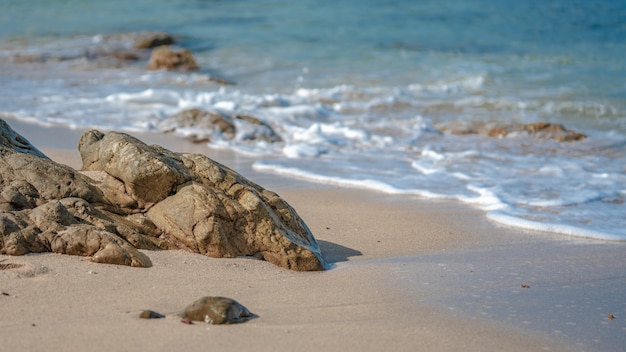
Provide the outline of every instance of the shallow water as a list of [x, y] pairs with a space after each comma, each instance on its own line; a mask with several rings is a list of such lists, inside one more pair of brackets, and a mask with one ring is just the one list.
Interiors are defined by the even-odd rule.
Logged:
[[[267, 128], [235, 120], [239, 132], [232, 138], [214, 131], [178, 127], [176, 134], [210, 139], [209, 146], [232, 149], [257, 157], [256, 170], [393, 193], [458, 200], [483, 208], [492, 221], [522, 228], [603, 239], [626, 240], [626, 68], [626, 2], [493, 1], [341, 1], [137, 1], [8, 1], [0, 14], [0, 114], [36, 123], [71, 127], [160, 132], [173, 126], [162, 123], [168, 116], [191, 107], [232, 115], [252, 115], [267, 124], [282, 138], [280, 142], [266, 142]], [[144, 62], [125, 64], [97, 54], [131, 46], [134, 33], [149, 30], [166, 31], [179, 36], [179, 45], [193, 51], [202, 69], [194, 74], [146, 71]], [[588, 135], [583, 141], [565, 142], [517, 131], [499, 139], [481, 134], [452, 134], [541, 121], [551, 122]], [[209, 78], [229, 80], [236, 85], [221, 85]]]

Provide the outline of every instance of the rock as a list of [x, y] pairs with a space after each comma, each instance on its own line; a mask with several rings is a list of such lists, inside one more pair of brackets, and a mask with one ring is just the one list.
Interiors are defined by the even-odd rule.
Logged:
[[[24, 266], [24, 264], [8, 263], [0, 263], [0, 270], [6, 270], [20, 268]], [[9, 296], [11, 295], [5, 292], [1, 292], [0, 294], [4, 296]]]
[[53, 252], [76, 255], [92, 256], [93, 261], [139, 266], [151, 266], [149, 259], [125, 241], [114, 231], [115, 227], [102, 212], [103, 218], [99, 223], [89, 213], [96, 213], [91, 204], [98, 205], [106, 203], [102, 193], [89, 178], [64, 165], [58, 164], [49, 159], [11, 129], [4, 121], [0, 120], [0, 228], [0, 253], [18, 255], [34, 252]]
[[[175, 246], [214, 257], [257, 256], [282, 267], [298, 270], [323, 270], [323, 264], [319, 247], [309, 229], [293, 209], [277, 195], [255, 184], [228, 168], [202, 155], [174, 153], [157, 146], [149, 146], [126, 134], [111, 132], [105, 135], [97, 131], [89, 131], [82, 136], [78, 146], [83, 160], [83, 170], [102, 171], [124, 185], [117, 190], [127, 192], [127, 198], [137, 201], [129, 208], [127, 203], [112, 203], [117, 208], [123, 209], [125, 213], [140, 212], [160, 230]], [[109, 201], [116, 202], [112, 197], [107, 197]]]
[[207, 142], [217, 135], [224, 139], [231, 140], [237, 138], [243, 141], [263, 141], [273, 143], [282, 141], [281, 137], [274, 131], [270, 125], [255, 117], [237, 114], [230, 116], [215, 112], [211, 112], [198, 109], [188, 109], [173, 115], [160, 122], [158, 126], [161, 131], [179, 133], [194, 142]]
[[33, 155], [42, 158], [47, 158], [47, 157], [22, 136], [13, 130], [4, 120], [0, 119], [0, 156], [4, 156], [6, 152], [7, 153], [17, 152], [22, 153]]
[[131, 266], [138, 267], [147, 267], [151, 266], [151, 262], [147, 256], [118, 236], [106, 230], [96, 228], [92, 226], [80, 224], [76, 226], [69, 226], [65, 229], [57, 232], [51, 232], [46, 238], [52, 252], [72, 255], [85, 256], [90, 256], [93, 262]]
[[505, 137], [509, 132], [506, 128], [502, 127], [494, 127], [487, 130], [486, 133], [482, 133], [490, 137]]
[[166, 46], [173, 45], [175, 42], [174, 38], [170, 35], [166, 33], [143, 33], [138, 37], [134, 40], [133, 47], [137, 49], [152, 49], [161, 46]]
[[219, 113], [206, 111], [198, 109], [188, 109], [175, 114], [160, 122], [158, 127], [161, 131], [168, 132], [176, 132], [183, 133], [185, 137], [194, 142], [205, 142], [211, 140], [210, 136], [214, 133], [220, 134], [228, 139], [235, 137], [235, 125], [232, 119]]
[[21, 210], [41, 205], [49, 201], [70, 197], [76, 197], [84, 199], [90, 203], [100, 203], [104, 202], [102, 194], [96, 186], [90, 183], [89, 179], [67, 166], [55, 163], [49, 159], [19, 152], [13, 153], [3, 153], [0, 146], [0, 184], [2, 188], [0, 192], [0, 208], [8, 210]]
[[496, 126], [479, 132], [492, 137], [500, 137], [525, 135], [543, 139], [552, 139], [561, 142], [578, 141], [587, 137], [584, 134], [567, 129], [563, 125], [544, 122], [535, 122], [537, 123], [519, 124], [514, 124], [506, 126]]
[[450, 123], [438, 126], [439, 130], [444, 133], [459, 135], [474, 134], [482, 134], [491, 137], [503, 138], [504, 137], [523, 137], [527, 136], [544, 139], [552, 139], [561, 142], [579, 141], [585, 139], [586, 135], [582, 133], [567, 129], [563, 125], [559, 124], [545, 122], [541, 122], [522, 124], [495, 125], [491, 123], [481, 123], [469, 124], [466, 122]]
[[[162, 153], [160, 148], [148, 146], [140, 141], [126, 134], [112, 132], [106, 135], [98, 131], [92, 130], [81, 135], [78, 146], [83, 162], [83, 170], [90, 171], [103, 171], [112, 176], [114, 181], [121, 181], [128, 195], [135, 203], [130, 206], [143, 210], [155, 203], [164, 199], [175, 192], [176, 187], [191, 180], [191, 174], [181, 161]], [[106, 186], [116, 187], [105, 181]], [[127, 204], [115, 204], [124, 208]], [[114, 199], [108, 199], [114, 202]]]
[[139, 318], [144, 319], [160, 319], [165, 317], [165, 315], [159, 313], [151, 310], [145, 310], [140, 313]]
[[258, 118], [246, 115], [241, 115], [237, 114], [239, 115], [234, 115], [234, 118], [244, 122], [244, 126], [240, 126], [239, 130], [246, 130], [245, 134], [241, 132], [243, 140], [260, 140], [272, 143], [282, 141], [281, 137], [266, 123], [259, 119]]
[[[175, 40], [172, 35], [165, 33], [121, 33], [110, 35], [98, 35], [92, 43], [86, 44], [79, 50], [69, 52], [56, 47], [54, 43], [50, 43], [48, 51], [40, 53], [31, 53], [26, 50], [22, 53], [17, 53], [7, 57], [9, 61], [18, 64], [26, 64], [56, 62], [74, 62], [73, 67], [108, 68], [124, 68], [139, 62], [150, 70], [189, 71], [197, 71], [199, 66], [194, 56], [190, 50], [174, 46]], [[228, 85], [235, 83], [216, 77], [207, 76], [205, 81], [217, 84]]]
[[582, 140], [586, 138], [585, 134], [570, 130], [565, 128], [563, 125], [543, 122], [539, 122], [535, 123], [531, 123], [523, 125], [522, 128], [524, 131], [528, 132], [532, 135], [542, 138], [554, 139], [560, 142], [577, 141]]
[[90, 257], [93, 262], [146, 267], [151, 265], [149, 258], [137, 249], [167, 249], [182, 248], [214, 257], [255, 256], [282, 267], [297, 270], [324, 270], [323, 260], [317, 242], [302, 219], [282, 198], [252, 182], [228, 168], [202, 155], [175, 153], [158, 146], [149, 146], [129, 135], [113, 132], [106, 134], [94, 130], [86, 132], [79, 141], [79, 149], [83, 162], [83, 174], [49, 159], [0, 119], [0, 212], [0, 253], [14, 255], [43, 252], [52, 252]]
[[167, 46], [160, 46], [153, 50], [147, 67], [151, 70], [159, 70], [163, 69], [167, 70], [188, 71], [194, 71], [200, 69], [195, 59], [190, 51], [185, 49], [175, 50]]
[[197, 300], [187, 307], [184, 310], [180, 315], [181, 318], [196, 321], [204, 322], [215, 325], [224, 324], [231, 324], [244, 322], [254, 317], [254, 314], [250, 313], [247, 308], [240, 304], [236, 301], [229, 298], [221, 297], [212, 297], [206, 296]]

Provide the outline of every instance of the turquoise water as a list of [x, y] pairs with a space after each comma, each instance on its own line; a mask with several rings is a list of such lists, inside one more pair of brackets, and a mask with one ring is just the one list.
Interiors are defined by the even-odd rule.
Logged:
[[[502, 86], [514, 91], [538, 87], [566, 85], [577, 93], [622, 105], [626, 89], [623, 78], [626, 70], [623, 58], [626, 53], [626, 1], [413, 1], [169, 1], [22, 1], [4, 0], [0, 17], [0, 36], [5, 39], [107, 34], [151, 30], [160, 30], [184, 36], [183, 44], [195, 51], [217, 51], [219, 59], [239, 61], [245, 58], [222, 57], [221, 53], [253, 57], [255, 61], [272, 63], [274, 69], [289, 71], [309, 67], [311, 84], [325, 83], [329, 86], [345, 84], [344, 76], [394, 85], [411, 84], [425, 75], [437, 77], [437, 70], [484, 70], [516, 80], [515, 84]], [[293, 82], [274, 83], [279, 87]], [[215, 69], [235, 69], [226, 65]]]
[[[490, 219], [507, 225], [562, 234], [618, 240], [626, 240], [626, 1], [297, 1], [27, 1], [3, 0], [0, 15], [0, 113], [30, 122], [80, 128], [92, 127], [130, 131], [162, 131], [165, 118], [186, 108], [196, 107], [228, 114], [246, 114], [258, 117], [282, 136], [279, 143], [257, 142], [266, 130], [240, 125], [240, 133], [231, 139], [206, 131], [175, 126], [179, 135], [211, 135], [211, 147], [228, 148], [257, 156], [256, 170], [394, 193], [459, 200], [482, 208]], [[86, 54], [107, 47], [127, 47], [133, 32], [166, 31], [179, 37], [179, 45], [193, 50], [202, 70], [193, 74], [149, 72], [140, 64], [122, 67], [89, 60]], [[584, 141], [567, 143], [516, 134], [500, 139], [477, 135], [454, 135], [437, 132], [448, 128], [492, 126], [539, 121], [558, 123], [587, 135]], [[34, 54], [48, 58], [42, 62], [16, 63], [15, 57]], [[217, 77], [237, 83], [231, 87], [206, 84], [207, 77]]]

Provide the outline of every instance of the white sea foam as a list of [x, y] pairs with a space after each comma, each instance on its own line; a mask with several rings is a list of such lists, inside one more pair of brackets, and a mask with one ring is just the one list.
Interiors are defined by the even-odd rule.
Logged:
[[348, 178], [324, 175], [306, 171], [300, 168], [289, 167], [269, 162], [258, 161], [253, 164], [253, 168], [258, 171], [275, 173], [287, 176], [299, 178], [317, 182], [328, 184], [367, 189], [390, 194], [401, 195], [411, 195], [436, 199], [446, 199], [450, 197], [436, 194], [426, 190], [413, 190], [401, 189], [375, 179], [352, 179]]
[[597, 231], [592, 229], [560, 223], [551, 223], [543, 221], [536, 221], [530, 220], [517, 216], [498, 211], [487, 212], [487, 217], [496, 222], [501, 224], [524, 229], [551, 233], [555, 233], [573, 236], [599, 239], [613, 241], [622, 241], [626, 240], [624, 232], [617, 229], [608, 229], [601, 231]]
[[418, 92], [449, 93], [456, 93], [462, 91], [476, 91], [482, 88], [487, 78], [486, 74], [481, 74], [460, 78], [451, 79], [447, 81], [442, 81], [425, 84], [420, 84], [418, 83], [409, 85], [408, 87], [411, 91]]
[[121, 102], [129, 104], [153, 104], [160, 105], [179, 106], [182, 100], [181, 94], [170, 90], [161, 90], [150, 89], [137, 93], [123, 93], [111, 94], [104, 99], [109, 102]]

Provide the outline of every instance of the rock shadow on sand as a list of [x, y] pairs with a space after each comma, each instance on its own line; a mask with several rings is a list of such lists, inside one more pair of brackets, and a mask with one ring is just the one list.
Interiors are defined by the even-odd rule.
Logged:
[[361, 256], [364, 254], [357, 250], [350, 248], [334, 243], [327, 241], [321, 240], [317, 240], [319, 246], [323, 254], [327, 264], [331, 264], [348, 261], [350, 257]]

